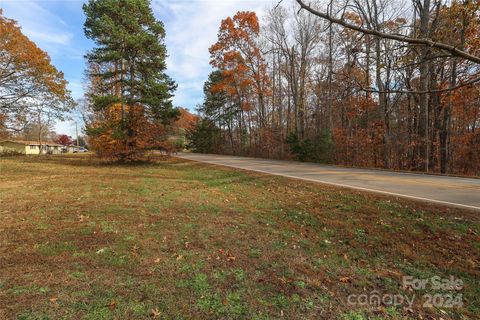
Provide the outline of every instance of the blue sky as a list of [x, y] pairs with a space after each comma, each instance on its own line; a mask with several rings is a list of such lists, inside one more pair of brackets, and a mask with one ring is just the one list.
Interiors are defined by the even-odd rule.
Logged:
[[[254, 10], [260, 18], [266, 8], [277, 1], [271, 0], [152, 0], [152, 6], [156, 17], [164, 22], [167, 34], [166, 40], [169, 56], [167, 62], [169, 75], [178, 82], [178, 87], [174, 100], [176, 106], [186, 107], [193, 111], [196, 105], [201, 103], [203, 95], [202, 86], [210, 71], [208, 47], [215, 42], [218, 29], [221, 20], [228, 16], [233, 16], [238, 10]], [[41, 48], [49, 54], [54, 65], [65, 74], [65, 78], [69, 81], [69, 87], [75, 99], [82, 98], [85, 61], [83, 56], [94, 44], [84, 37], [83, 30], [84, 17], [82, 9], [83, 0], [0, 0], [0, 7], [6, 17], [17, 20], [23, 32]], [[75, 129], [73, 121], [62, 122], [56, 125], [56, 132], [74, 135]]]

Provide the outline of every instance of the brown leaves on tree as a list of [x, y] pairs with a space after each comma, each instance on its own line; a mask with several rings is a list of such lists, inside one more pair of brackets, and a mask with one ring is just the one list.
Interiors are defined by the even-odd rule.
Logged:
[[99, 129], [98, 133], [90, 137], [89, 142], [92, 149], [96, 151], [99, 156], [105, 159], [129, 161], [142, 159], [146, 150], [150, 149], [162, 148], [165, 143], [160, 138], [165, 131], [164, 126], [150, 122], [145, 115], [144, 109], [140, 106], [131, 107], [126, 105], [125, 110], [128, 114], [128, 122], [129, 128], [134, 134], [128, 136], [118, 129], [121, 128], [121, 120], [122, 106], [119, 104], [113, 104], [103, 111], [103, 116], [98, 118], [89, 125], [89, 130], [94, 130]]

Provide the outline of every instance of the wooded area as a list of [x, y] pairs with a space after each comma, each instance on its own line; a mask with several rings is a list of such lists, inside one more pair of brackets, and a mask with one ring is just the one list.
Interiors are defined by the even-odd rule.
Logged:
[[[359, 0], [312, 4], [298, 0], [277, 2], [260, 19], [255, 12], [240, 12], [223, 20], [219, 28], [218, 39], [210, 48], [212, 71], [204, 85], [205, 101], [197, 108], [202, 118], [189, 135], [193, 151], [222, 153], [329, 163], [345, 165], [472, 175], [480, 175], [480, 63], [480, 3], [476, 1], [413, 0], [408, 4], [395, 0]], [[92, 148], [100, 155], [120, 160], [137, 159], [150, 149], [166, 147], [166, 140], [176, 129], [170, 125], [178, 116], [186, 115], [191, 126], [193, 116], [174, 107], [172, 101], [176, 84], [166, 73], [165, 26], [154, 17], [149, 1], [105, 1], [90, 1], [84, 8], [86, 16], [85, 33], [97, 46], [88, 54], [87, 89], [83, 112]], [[47, 137], [54, 122], [65, 118], [74, 105], [62, 74], [51, 65], [49, 57], [22, 33], [16, 22], [0, 15], [0, 135]]]
[[407, 4], [401, 1], [367, 0], [337, 1], [310, 7], [302, 2], [280, 2], [259, 19], [254, 12], [240, 12], [222, 21], [216, 43], [210, 47], [211, 65], [215, 68], [204, 85], [205, 102], [198, 108], [203, 118], [191, 136], [194, 151], [213, 152], [286, 159], [292, 158], [345, 165], [475, 175], [480, 174], [480, 134], [479, 65], [477, 60], [480, 53], [479, 2], [470, 0], [447, 2], [428, 0], [414, 0]]

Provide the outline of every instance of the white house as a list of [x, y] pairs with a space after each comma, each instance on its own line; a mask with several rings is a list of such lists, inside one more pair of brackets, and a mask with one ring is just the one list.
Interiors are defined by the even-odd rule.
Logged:
[[62, 145], [52, 142], [43, 142], [40, 146], [40, 142], [36, 141], [10, 140], [0, 141], [0, 153], [8, 153], [31, 154], [38, 154], [42, 153], [51, 154], [58, 154], [63, 153], [65, 149]]

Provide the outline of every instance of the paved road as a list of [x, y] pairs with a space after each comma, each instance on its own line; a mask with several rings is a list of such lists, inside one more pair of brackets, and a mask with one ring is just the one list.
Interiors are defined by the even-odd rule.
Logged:
[[300, 179], [355, 189], [432, 202], [459, 207], [480, 210], [480, 179], [473, 179], [419, 174], [392, 172], [380, 170], [359, 169], [330, 166], [308, 163], [231, 156], [185, 153], [181, 153], [177, 156], [184, 159], [225, 166]]

